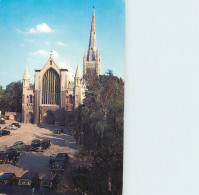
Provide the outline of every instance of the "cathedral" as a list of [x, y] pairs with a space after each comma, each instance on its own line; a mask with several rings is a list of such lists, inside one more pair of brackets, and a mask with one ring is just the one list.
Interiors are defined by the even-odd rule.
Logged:
[[100, 75], [101, 67], [101, 62], [99, 50], [97, 49], [96, 40], [95, 13], [95, 9], [93, 7], [93, 11], [91, 27], [89, 45], [88, 52], [85, 51], [83, 59], [83, 76], [81, 76], [81, 70], [78, 64], [74, 78], [68, 69], [60, 68], [53, 58], [53, 51], [50, 52], [50, 56], [43, 68], [35, 71], [35, 81], [33, 86], [30, 85], [30, 78], [27, 67], [26, 67], [23, 79], [22, 109], [22, 123], [33, 123], [37, 124], [41, 123], [50, 124], [60, 124], [60, 118], [63, 110], [69, 114], [66, 116], [73, 116], [75, 111], [79, 105], [83, 103], [85, 92], [84, 76], [88, 71], [98, 76]]

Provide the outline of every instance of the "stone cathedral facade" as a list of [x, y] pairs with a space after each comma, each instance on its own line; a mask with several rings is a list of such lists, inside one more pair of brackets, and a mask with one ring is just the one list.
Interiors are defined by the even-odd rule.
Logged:
[[[83, 101], [85, 94], [85, 86], [83, 77], [82, 77], [79, 65], [78, 64], [74, 78], [71, 73], [66, 69], [60, 68], [53, 58], [52, 51], [49, 58], [43, 68], [39, 70], [35, 70], [35, 78], [34, 87], [30, 86], [30, 78], [27, 67], [26, 67], [23, 79], [23, 85], [22, 108], [22, 123], [33, 123], [37, 124], [41, 123], [52, 124], [59, 124], [62, 111], [65, 111], [69, 114], [66, 116], [73, 116], [76, 109]], [[96, 40], [95, 13], [95, 9], [93, 8], [92, 22], [91, 25], [90, 38], [88, 52], [85, 51], [83, 59], [83, 76], [89, 72], [98, 76], [100, 75], [101, 66], [101, 62], [99, 50], [97, 49]]]

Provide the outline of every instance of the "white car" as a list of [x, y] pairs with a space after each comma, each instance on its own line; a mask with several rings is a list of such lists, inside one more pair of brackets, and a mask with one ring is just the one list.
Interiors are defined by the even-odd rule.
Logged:
[[17, 127], [13, 125], [8, 125], [10, 126], [5, 127], [5, 129], [14, 130], [18, 129], [17, 128]]

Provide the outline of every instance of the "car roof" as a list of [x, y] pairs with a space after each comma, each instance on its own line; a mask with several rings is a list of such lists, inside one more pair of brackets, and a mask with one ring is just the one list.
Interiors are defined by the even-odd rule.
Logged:
[[2, 175], [0, 175], [0, 179], [7, 179], [13, 175], [13, 174], [16, 175], [13, 173], [5, 173]]
[[20, 179], [30, 179], [39, 174], [36, 172], [26, 172], [26, 173], [22, 175]]
[[67, 153], [59, 153], [55, 156], [62, 156], [69, 155]]
[[39, 139], [36, 139], [32, 140], [33, 141], [31, 142], [40, 141]]
[[9, 149], [5, 151], [4, 154], [8, 153], [12, 153], [13, 151], [14, 150], [9, 150]]
[[24, 143], [22, 141], [18, 141], [16, 142], [15, 143], [15, 144]]
[[51, 140], [48, 139], [45, 139], [40, 142], [44, 143], [42, 142], [47, 142]]

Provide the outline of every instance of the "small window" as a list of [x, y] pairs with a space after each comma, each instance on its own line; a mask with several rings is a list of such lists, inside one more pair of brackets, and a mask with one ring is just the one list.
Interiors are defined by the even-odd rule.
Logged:
[[50, 65], [52, 65], [52, 60], [50, 60]]

